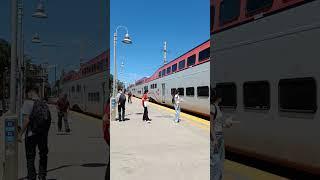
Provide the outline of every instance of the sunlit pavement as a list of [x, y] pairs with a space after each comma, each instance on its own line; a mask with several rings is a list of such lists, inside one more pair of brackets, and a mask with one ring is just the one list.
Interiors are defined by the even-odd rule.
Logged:
[[182, 121], [178, 123], [173, 122], [174, 114], [172, 110], [165, 109], [154, 104], [150, 104], [149, 109], [149, 116], [152, 120], [151, 124], [142, 121], [142, 116], [143, 108], [141, 104], [141, 100], [133, 98], [133, 104], [126, 104], [126, 117], [128, 120], [124, 122], [114, 121], [111, 122], [111, 180], [132, 180], [132, 179], [147, 180], [209, 180], [209, 127], [204, 127], [201, 123], [195, 122], [198, 126], [193, 125], [190, 121], [182, 117]]
[[[153, 120], [150, 124], [142, 121], [142, 117], [143, 107], [140, 99], [133, 98], [133, 104], [126, 104], [126, 115], [127, 121], [123, 122], [115, 121], [111, 121], [111, 180], [129, 180], [133, 179], [146, 180], [210, 180], [210, 168], [209, 141], [210, 123], [206, 120], [183, 113], [181, 115], [182, 121], [179, 123], [173, 123], [174, 115], [174, 110], [156, 104], [150, 103], [149, 108], [149, 117]], [[224, 164], [224, 179], [227, 180], [270, 180], [285, 179], [278, 176], [238, 163], [226, 160]]]
[[[53, 120], [50, 131], [49, 138], [49, 147], [48, 170], [48, 179], [69, 180], [88, 180], [90, 179], [95, 180], [104, 179], [107, 157], [107, 147], [103, 138], [102, 127], [102, 121], [98, 119], [74, 112], [70, 112], [70, 115], [72, 134], [68, 135], [56, 135], [57, 127], [57, 114], [54, 106], [50, 107]], [[19, 146], [20, 151], [19, 164], [19, 178], [26, 177], [27, 173], [25, 156], [24, 143]], [[38, 160], [38, 153], [37, 155], [36, 163]], [[38, 170], [38, 165], [35, 166]]]

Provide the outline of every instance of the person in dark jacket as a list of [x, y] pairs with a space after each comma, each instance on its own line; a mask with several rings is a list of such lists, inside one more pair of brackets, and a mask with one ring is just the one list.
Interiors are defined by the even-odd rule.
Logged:
[[62, 126], [62, 117], [64, 120], [65, 130], [66, 132], [70, 132], [70, 129], [68, 119], [68, 113], [70, 106], [67, 96], [67, 94], [64, 94], [63, 97], [60, 97], [57, 102], [57, 106], [56, 107], [58, 111], [58, 131], [61, 132]]
[[126, 97], [122, 90], [120, 88], [118, 95], [117, 94], [118, 110], [119, 122], [120, 122], [125, 120], [125, 109]]
[[132, 94], [130, 90], [128, 93], [128, 103], [132, 104], [132, 98], [131, 100]]

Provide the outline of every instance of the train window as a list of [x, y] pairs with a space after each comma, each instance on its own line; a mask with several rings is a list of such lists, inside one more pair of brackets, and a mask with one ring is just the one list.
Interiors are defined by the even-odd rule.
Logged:
[[164, 68], [162, 71], [162, 77], [166, 75], [165, 74], [166, 70]]
[[222, 99], [221, 103], [219, 105], [222, 107], [232, 108], [236, 108], [237, 104], [237, 94], [236, 85], [233, 83], [218, 83], [216, 86], [216, 92]]
[[100, 62], [99, 65], [99, 71], [102, 71], [103, 69], [103, 63]]
[[223, 0], [220, 5], [220, 16], [219, 18], [220, 22], [220, 26], [231, 22], [235, 20], [239, 17], [240, 13], [240, 0]]
[[270, 109], [270, 86], [268, 82], [266, 81], [257, 81], [255, 82], [245, 82], [243, 86], [244, 103], [244, 107], [246, 108], [253, 109]]
[[260, 13], [261, 11], [265, 11], [269, 9], [269, 7], [270, 9], [273, 3], [273, 0], [247, 0], [246, 8], [246, 12], [248, 15], [252, 15]]
[[177, 64], [173, 64], [175, 65], [172, 65], [172, 72], [176, 72], [177, 70]]
[[160, 78], [161, 76], [161, 72], [160, 70], [158, 77]]
[[187, 66], [191, 66], [195, 64], [196, 59], [196, 55], [193, 55], [187, 58]]
[[209, 87], [207, 86], [200, 86], [202, 87], [197, 87], [197, 93], [198, 97], [209, 97]]
[[206, 48], [206, 49], [200, 52], [199, 55], [199, 62], [201, 62], [209, 58], [210, 58], [210, 48]]
[[185, 67], [185, 60], [183, 60], [179, 62], [179, 70], [186, 68]]
[[279, 101], [280, 111], [300, 112], [304, 112], [315, 113], [317, 109], [317, 90], [316, 83], [314, 78], [298, 78], [294, 79], [283, 79], [279, 81]]
[[81, 85], [77, 85], [77, 92], [80, 92], [81, 90]]
[[171, 91], [171, 95], [175, 95], [174, 94], [176, 90], [176, 88], [172, 88]]
[[100, 100], [100, 95], [98, 91], [96, 97], [97, 95], [96, 99], [97, 97], [96, 101], [99, 102]]
[[157, 88], [157, 84], [155, 84], [155, 88]]
[[177, 89], [178, 91], [180, 96], [184, 96], [184, 88], [179, 88]]
[[168, 67], [167, 70], [167, 74], [170, 74], [171, 72], [171, 67]]
[[187, 87], [186, 90], [186, 96], [194, 96], [194, 87]]

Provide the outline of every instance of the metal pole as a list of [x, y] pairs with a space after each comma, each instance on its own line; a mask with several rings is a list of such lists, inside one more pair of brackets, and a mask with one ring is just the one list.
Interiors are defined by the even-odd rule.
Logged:
[[44, 75], [45, 77], [44, 67], [42, 67], [42, 99], [44, 99], [44, 84], [45, 78]]
[[54, 74], [55, 78], [55, 82], [54, 84], [56, 96], [57, 98], [58, 94], [57, 92], [59, 91], [56, 89], [58, 89], [56, 85], [57, 85], [56, 74], [56, 66], [58, 65], [53, 66], [55, 67], [55, 76]]
[[[11, 0], [11, 63], [10, 90], [10, 112], [14, 114], [16, 113], [16, 77], [17, 45], [17, 0]], [[10, 149], [7, 149], [6, 152], [11, 152], [5, 154], [5, 160], [4, 179], [9, 180], [14, 180], [18, 179], [18, 155], [17, 151], [18, 149], [17, 145], [17, 141], [15, 141], [13, 146], [10, 146]], [[17, 130], [16, 132], [18, 120], [16, 118], [14, 122], [15, 127], [15, 131], [14, 134], [16, 138], [17, 136]]]
[[117, 79], [117, 73], [116, 58], [116, 44], [117, 38], [117, 34], [115, 31], [114, 36], [114, 71], [113, 86], [113, 95], [114, 99], [116, 97], [117, 89], [117, 83], [116, 85]]
[[22, 105], [22, 74], [21, 69], [23, 54], [22, 50], [23, 48], [22, 36], [23, 32], [22, 25], [22, 8], [23, 10], [22, 4], [22, 0], [20, 0], [19, 4], [18, 5], [18, 19], [19, 27], [18, 29], [19, 39], [18, 43], [19, 41], [17, 48], [18, 46], [18, 69], [17, 67], [18, 73], [18, 88], [17, 92], [18, 96], [18, 101], [17, 110], [19, 116], [20, 114], [20, 109]]
[[165, 40], [164, 45], [164, 66], [167, 62], [167, 43]]
[[116, 46], [117, 36], [117, 32], [115, 32], [114, 35], [114, 68], [113, 85], [113, 93], [112, 97], [113, 97], [111, 102], [112, 102], [111, 116], [111, 120], [116, 120], [116, 101], [115, 97], [116, 99], [117, 88], [116, 88], [117, 86], [116, 81], [117, 77], [117, 73], [116, 58]]

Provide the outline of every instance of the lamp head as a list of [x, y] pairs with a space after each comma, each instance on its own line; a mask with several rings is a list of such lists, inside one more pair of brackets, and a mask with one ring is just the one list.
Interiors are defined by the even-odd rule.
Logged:
[[35, 43], [41, 43], [41, 41], [38, 33], [35, 33], [35, 34], [32, 39], [32, 42]]
[[132, 40], [130, 38], [129, 34], [127, 33], [124, 38], [122, 42], [126, 44], [132, 44]]
[[40, 1], [38, 5], [37, 4], [37, 9], [35, 11], [32, 16], [36, 18], [47, 18], [47, 14], [45, 12], [44, 6], [42, 2]]

